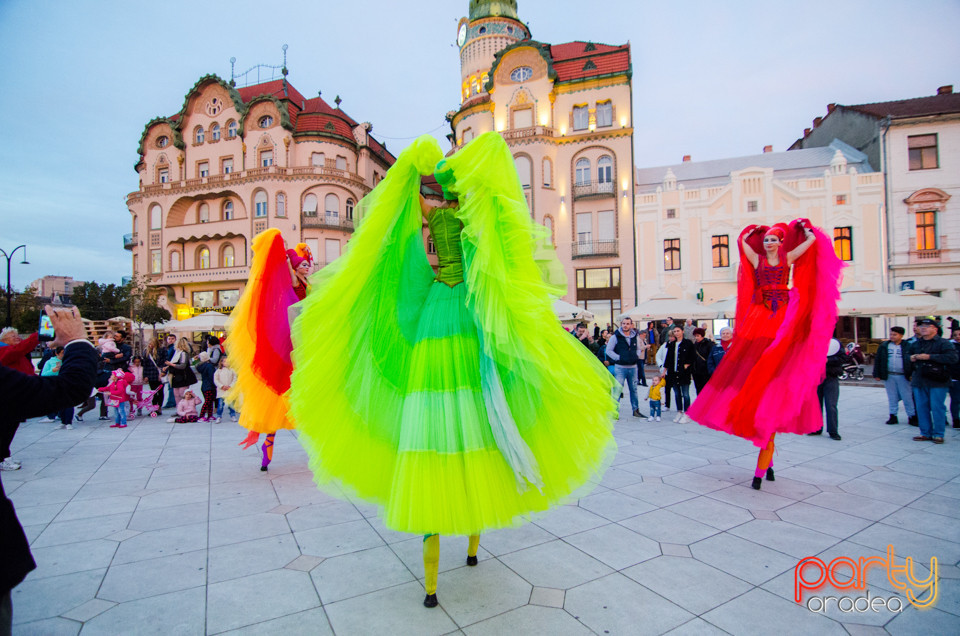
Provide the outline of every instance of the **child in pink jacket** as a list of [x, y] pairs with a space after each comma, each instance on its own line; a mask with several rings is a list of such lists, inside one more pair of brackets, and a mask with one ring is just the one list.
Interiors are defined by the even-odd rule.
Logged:
[[178, 403], [176, 408], [177, 416], [170, 418], [166, 421], [179, 423], [198, 422], [198, 417], [197, 406], [204, 402], [189, 389], [184, 394], [182, 399]]
[[120, 369], [114, 370], [107, 385], [99, 390], [105, 394], [104, 398], [107, 406], [113, 409], [115, 422], [111, 427], [114, 428], [123, 428], [127, 427], [127, 404], [133, 395], [133, 390], [129, 387], [132, 380], [132, 375]]

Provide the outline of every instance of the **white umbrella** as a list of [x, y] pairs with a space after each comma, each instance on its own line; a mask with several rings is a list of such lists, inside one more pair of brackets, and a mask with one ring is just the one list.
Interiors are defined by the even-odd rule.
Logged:
[[160, 325], [161, 330], [169, 331], [188, 332], [201, 332], [224, 331], [229, 315], [214, 311], [209, 311], [197, 315], [191, 318], [183, 320], [171, 320]]
[[926, 313], [932, 315], [945, 315], [949, 314], [960, 313], [960, 302], [946, 298], [935, 296], [919, 290], [907, 289], [899, 292], [899, 296], [925, 302], [932, 304], [932, 309], [925, 312], [918, 312], [918, 314]]
[[657, 295], [631, 309], [624, 311], [619, 317], [628, 316], [635, 321], [647, 321], [664, 319], [670, 317], [690, 318], [694, 320], [707, 319], [713, 319], [717, 317], [717, 312], [709, 306], [690, 300], [686, 300], [667, 295]]
[[849, 289], [841, 291], [841, 298], [838, 304], [838, 311], [840, 315], [858, 316], [884, 316], [929, 314], [933, 308], [932, 297], [923, 293], [924, 298], [906, 296], [881, 292], [870, 289]]
[[706, 307], [715, 312], [718, 318], [734, 318], [735, 316], [737, 301], [737, 295], [732, 295], [717, 301], [706, 306]]
[[575, 320], [585, 321], [589, 322], [595, 319], [594, 314], [578, 306], [559, 299], [553, 302], [553, 311], [563, 323]]

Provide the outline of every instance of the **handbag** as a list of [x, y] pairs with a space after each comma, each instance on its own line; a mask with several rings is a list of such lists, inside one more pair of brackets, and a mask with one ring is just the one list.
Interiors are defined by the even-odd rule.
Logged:
[[921, 378], [932, 382], [943, 383], [950, 381], [950, 375], [945, 365], [934, 362], [923, 362], [920, 367]]

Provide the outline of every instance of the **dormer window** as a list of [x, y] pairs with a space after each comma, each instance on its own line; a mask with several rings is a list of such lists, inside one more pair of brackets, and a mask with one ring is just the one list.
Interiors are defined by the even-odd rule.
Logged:
[[260, 118], [258, 122], [259, 128], [267, 128], [273, 125], [274, 121], [272, 117], [268, 115]]
[[157, 138], [156, 143], [156, 148], [163, 148], [169, 145], [169, 138], [165, 135]]
[[532, 76], [532, 68], [527, 66], [522, 66], [514, 69], [511, 73], [510, 77], [512, 81], [517, 82], [523, 82], [529, 80]]

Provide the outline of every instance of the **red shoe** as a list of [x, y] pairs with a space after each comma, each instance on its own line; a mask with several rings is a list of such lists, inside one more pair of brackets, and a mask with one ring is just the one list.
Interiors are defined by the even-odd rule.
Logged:
[[112, 428], [120, 428], [121, 426], [122, 425], [116, 423], [109, 426]]

